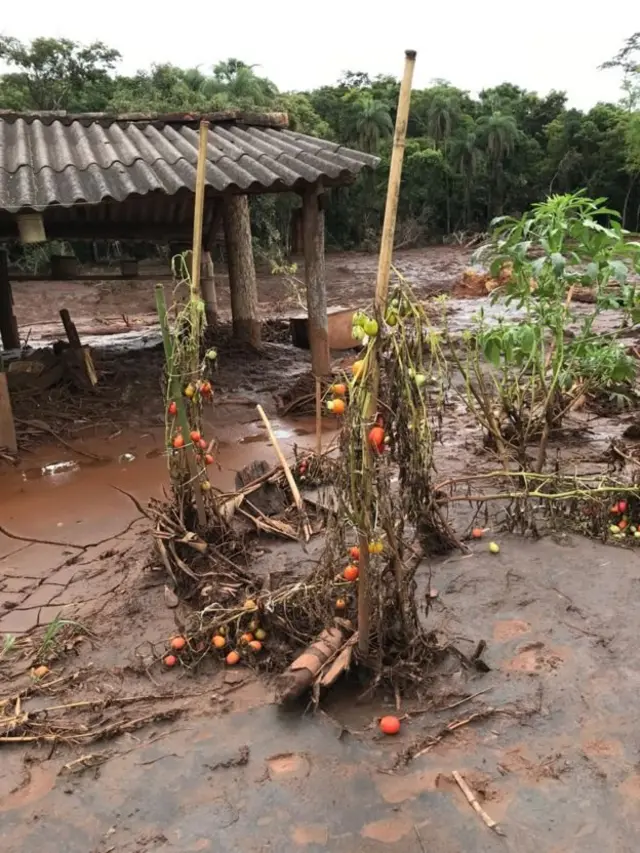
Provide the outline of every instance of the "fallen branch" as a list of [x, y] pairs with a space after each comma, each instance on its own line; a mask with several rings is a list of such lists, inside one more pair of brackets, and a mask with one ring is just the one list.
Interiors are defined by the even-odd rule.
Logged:
[[480, 805], [475, 795], [466, 782], [458, 772], [454, 770], [452, 774], [455, 781], [461, 789], [467, 800], [474, 810], [481, 818], [487, 827], [493, 830], [500, 835], [504, 835], [497, 824]]

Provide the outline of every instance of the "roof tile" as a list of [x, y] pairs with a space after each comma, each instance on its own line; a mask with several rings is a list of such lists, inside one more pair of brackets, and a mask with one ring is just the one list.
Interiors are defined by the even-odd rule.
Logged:
[[[194, 190], [198, 148], [198, 129], [194, 121], [110, 120], [75, 117], [70, 120], [32, 116], [22, 116], [0, 117], [0, 210], [15, 212], [22, 209], [40, 210], [52, 205], [97, 204], [108, 199], [122, 201], [131, 196], [158, 191], [172, 195], [182, 189]], [[375, 168], [379, 161], [376, 157], [286, 129], [225, 122], [209, 128], [206, 182], [215, 192], [268, 191], [275, 189], [292, 189], [323, 179], [333, 184], [347, 182], [364, 167]]]

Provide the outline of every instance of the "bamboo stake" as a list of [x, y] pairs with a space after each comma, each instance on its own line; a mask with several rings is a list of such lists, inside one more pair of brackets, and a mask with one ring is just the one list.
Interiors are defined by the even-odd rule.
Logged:
[[316, 378], [315, 383], [315, 394], [316, 416], [316, 455], [320, 458], [322, 451], [322, 401], [321, 382], [320, 378]]
[[[416, 52], [406, 49], [404, 72], [400, 90], [388, 184], [374, 304], [380, 325], [386, 309], [402, 170]], [[359, 652], [365, 656], [369, 653], [370, 620], [369, 571], [369, 555], [368, 551], [370, 520], [366, 516], [364, 528], [359, 535], [360, 561], [359, 565], [358, 610]], [[368, 422], [374, 414], [377, 404], [379, 381], [379, 355], [376, 346], [371, 364], [370, 383], [371, 392], [363, 414], [363, 479], [370, 478], [372, 469], [371, 449], [368, 440]]]
[[287, 462], [278, 443], [269, 420], [260, 404], [258, 404], [257, 409], [266, 428], [268, 434], [284, 472], [293, 496], [295, 504], [299, 511], [303, 522], [303, 528], [305, 537], [305, 541], [309, 541], [311, 534], [311, 529], [300, 493]]
[[202, 240], [204, 197], [207, 156], [207, 146], [209, 125], [209, 121], [201, 121], [199, 135], [199, 144], [195, 192], [192, 262], [191, 281], [191, 290], [192, 296], [200, 297], [201, 257], [202, 253]]
[[402, 170], [409, 113], [412, 82], [417, 51], [406, 50], [404, 73], [400, 90], [388, 184], [376, 286], [375, 307], [378, 312], [383, 312], [386, 306], [396, 224]]

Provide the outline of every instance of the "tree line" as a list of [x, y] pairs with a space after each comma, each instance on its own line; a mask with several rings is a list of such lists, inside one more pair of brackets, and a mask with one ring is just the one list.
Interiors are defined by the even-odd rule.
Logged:
[[[481, 91], [476, 98], [443, 80], [413, 91], [399, 213], [398, 240], [401, 245], [415, 245], [462, 232], [484, 231], [495, 216], [519, 213], [550, 193], [565, 193], [584, 188], [590, 198], [606, 197], [611, 206], [621, 211], [625, 228], [640, 232], [640, 33], [635, 33], [603, 68], [618, 68], [624, 75], [619, 103], [598, 103], [586, 112], [568, 107], [565, 93], [556, 90], [542, 96], [507, 83]], [[0, 77], [0, 108], [12, 110], [67, 110], [73, 112], [197, 112], [234, 108], [288, 112], [291, 129], [330, 139], [377, 154], [382, 160], [377, 172], [363, 176], [354, 186], [333, 190], [327, 214], [327, 243], [342, 248], [368, 248], [376, 245], [381, 225], [399, 85], [395, 77], [348, 71], [336, 83], [306, 92], [282, 92], [255, 67], [233, 57], [206, 70], [159, 64], [130, 76], [116, 73], [121, 54], [100, 42], [84, 45], [65, 39], [38, 38], [27, 44], [3, 35], [0, 39], [0, 60], [11, 69]], [[252, 205], [257, 237], [264, 244], [280, 244], [286, 251], [291, 198], [262, 197]]]

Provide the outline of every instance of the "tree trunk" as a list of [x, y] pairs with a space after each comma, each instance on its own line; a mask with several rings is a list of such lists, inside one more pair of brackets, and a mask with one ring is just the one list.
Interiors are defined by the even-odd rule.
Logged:
[[20, 349], [20, 340], [16, 318], [13, 309], [13, 302], [11, 286], [8, 273], [8, 263], [6, 251], [0, 251], [0, 334], [4, 350]]
[[258, 301], [256, 277], [252, 246], [248, 196], [243, 195], [225, 196], [223, 216], [229, 276], [234, 339], [259, 347], [261, 342], [261, 330], [258, 315]]
[[315, 376], [319, 378], [327, 376], [330, 372], [330, 356], [328, 338], [328, 326], [324, 247], [324, 212], [320, 207], [320, 187], [314, 186], [305, 191], [303, 198], [303, 232], [305, 267], [305, 277], [307, 296], [308, 328], [312, 359], [312, 369]]

